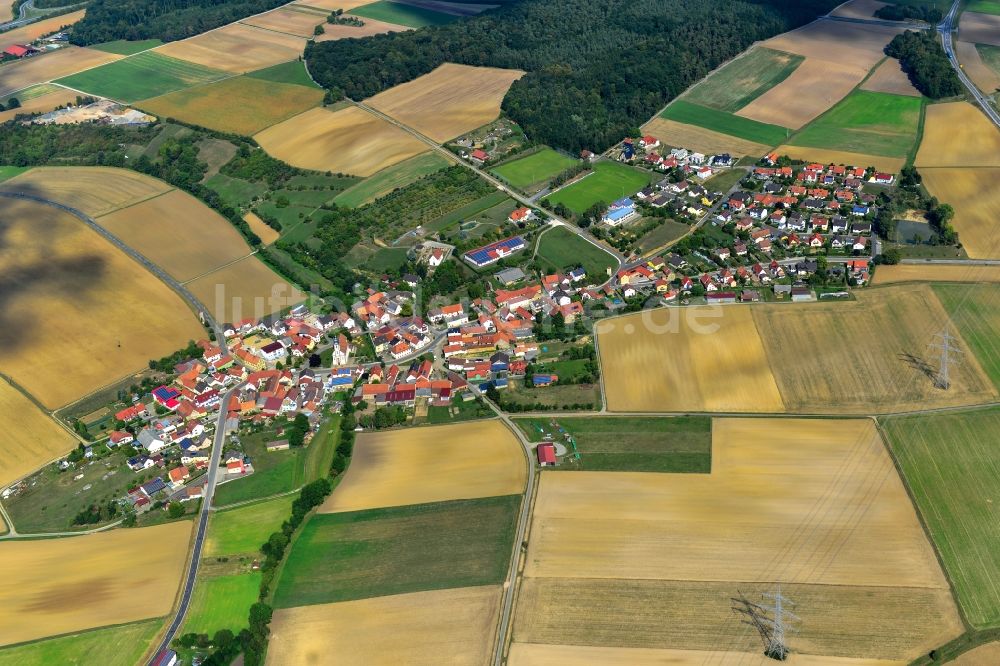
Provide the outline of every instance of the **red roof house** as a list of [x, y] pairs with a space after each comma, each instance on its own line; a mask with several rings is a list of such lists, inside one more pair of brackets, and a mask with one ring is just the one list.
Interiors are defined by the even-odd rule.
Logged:
[[536, 449], [537, 460], [540, 466], [555, 466], [556, 460], [554, 445], [551, 443], [546, 442], [538, 445]]

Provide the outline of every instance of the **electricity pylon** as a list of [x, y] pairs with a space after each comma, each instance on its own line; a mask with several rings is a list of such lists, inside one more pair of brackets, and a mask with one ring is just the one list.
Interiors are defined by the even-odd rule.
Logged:
[[929, 345], [928, 349], [936, 349], [940, 351], [940, 359], [938, 372], [935, 381], [935, 386], [942, 389], [947, 390], [950, 386], [950, 367], [953, 362], [956, 363], [960, 360], [957, 356], [953, 358], [952, 354], [960, 355], [964, 352], [952, 343], [958, 339], [949, 333], [948, 327], [946, 327], [939, 333], [935, 334], [934, 341]]
[[739, 597], [731, 598], [733, 611], [742, 617], [742, 621], [756, 629], [762, 641], [765, 655], [780, 662], [787, 658], [789, 651], [786, 640], [787, 632], [795, 630], [792, 623], [800, 619], [787, 609], [794, 606], [794, 602], [782, 595], [779, 586], [775, 593], [765, 593], [763, 597], [772, 601], [772, 604], [759, 604], [749, 601], [741, 592]]

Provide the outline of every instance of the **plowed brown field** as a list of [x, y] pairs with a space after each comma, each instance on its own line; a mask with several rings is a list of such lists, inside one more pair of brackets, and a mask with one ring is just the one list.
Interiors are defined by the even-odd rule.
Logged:
[[794, 129], [798, 129], [829, 109], [852, 91], [868, 72], [867, 68], [835, 63], [818, 58], [807, 58], [788, 78], [738, 111], [736, 115], [766, 123], [775, 124]]

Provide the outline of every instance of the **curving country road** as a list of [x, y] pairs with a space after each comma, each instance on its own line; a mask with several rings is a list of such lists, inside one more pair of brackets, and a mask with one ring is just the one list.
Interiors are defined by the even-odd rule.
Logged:
[[962, 0], [956, 0], [944, 19], [936, 28], [940, 34], [945, 51], [954, 70], [958, 77], [972, 97], [995, 126], [1000, 130], [1000, 114], [991, 104], [988, 97], [982, 93], [968, 77], [958, 60], [953, 47], [953, 31], [958, 28], [956, 21]]

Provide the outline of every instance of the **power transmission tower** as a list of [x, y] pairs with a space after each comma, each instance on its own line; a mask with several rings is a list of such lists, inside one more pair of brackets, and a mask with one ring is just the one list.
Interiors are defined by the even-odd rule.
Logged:
[[762, 641], [765, 655], [773, 659], [782, 661], [787, 658], [789, 651], [786, 640], [787, 631], [795, 631], [791, 623], [800, 619], [786, 608], [795, 604], [781, 593], [779, 585], [775, 593], [765, 593], [763, 598], [773, 600], [773, 604], [759, 604], [749, 601], [742, 593], [737, 597], [731, 598], [733, 612], [741, 616], [744, 623], [754, 627]]
[[938, 374], [935, 379], [935, 386], [941, 389], [947, 390], [950, 386], [950, 367], [952, 362], [956, 363], [959, 361], [958, 357], [952, 358], [952, 354], [960, 355], [964, 352], [952, 343], [958, 339], [951, 335], [947, 327], [939, 333], [935, 334], [934, 341], [929, 345], [928, 349], [936, 349], [940, 351], [940, 358]]

